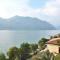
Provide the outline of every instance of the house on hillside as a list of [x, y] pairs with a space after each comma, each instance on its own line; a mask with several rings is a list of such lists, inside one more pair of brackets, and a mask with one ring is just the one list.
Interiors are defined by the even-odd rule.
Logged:
[[60, 38], [52, 38], [54, 39], [50, 39], [47, 43], [46, 46], [47, 44], [47, 49], [52, 53], [60, 53]]

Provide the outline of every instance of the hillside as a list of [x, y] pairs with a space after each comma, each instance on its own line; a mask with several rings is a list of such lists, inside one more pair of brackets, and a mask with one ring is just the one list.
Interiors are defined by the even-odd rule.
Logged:
[[15, 16], [13, 17], [12, 17], [8, 19], [9, 21], [9, 23], [6, 19], [2, 19], [1, 17], [0, 22], [0, 29], [10, 29], [11, 31], [11, 29], [15, 30], [13, 29], [26, 30], [54, 30], [56, 28], [54, 26], [47, 22], [41, 20], [37, 18], [27, 17]]

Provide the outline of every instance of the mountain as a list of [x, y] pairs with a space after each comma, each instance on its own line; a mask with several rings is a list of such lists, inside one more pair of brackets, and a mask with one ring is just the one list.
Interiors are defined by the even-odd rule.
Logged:
[[8, 27], [7, 28], [8, 25], [7, 21], [4, 19], [0, 18], [0, 29], [7, 29]]
[[45, 21], [43, 21], [37, 18], [27, 17], [15, 16], [10, 18], [9, 17], [8, 21], [4, 19], [0, 19], [0, 29], [11, 29], [9, 30], [13, 29], [14, 31], [14, 29], [27, 30], [54, 30], [56, 28], [54, 26], [49, 23]]
[[60, 24], [59, 26], [55, 26], [56, 29], [59, 30], [60, 30]]

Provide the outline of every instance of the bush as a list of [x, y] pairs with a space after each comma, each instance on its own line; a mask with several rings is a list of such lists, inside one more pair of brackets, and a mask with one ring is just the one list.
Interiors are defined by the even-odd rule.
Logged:
[[41, 50], [45, 49], [46, 45], [45, 45], [48, 40], [49, 39], [43, 38], [40, 40], [39, 39], [38, 45], [39, 43], [39, 47]]
[[2, 53], [0, 53], [0, 60], [6, 60], [6, 58], [4, 54]]
[[58, 54], [56, 55], [54, 60], [60, 60], [60, 54]]
[[32, 59], [33, 60], [40, 60], [37, 56], [33, 56]]

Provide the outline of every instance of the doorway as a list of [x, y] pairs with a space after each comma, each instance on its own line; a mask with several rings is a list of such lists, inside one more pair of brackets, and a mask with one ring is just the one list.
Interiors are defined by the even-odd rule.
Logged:
[[60, 52], [60, 46], [59, 48], [59, 54]]

